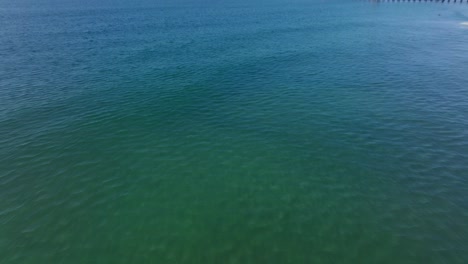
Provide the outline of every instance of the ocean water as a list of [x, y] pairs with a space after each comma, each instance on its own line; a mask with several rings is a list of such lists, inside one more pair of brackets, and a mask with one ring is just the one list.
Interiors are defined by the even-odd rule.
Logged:
[[468, 263], [468, 25], [468, 4], [404, 3], [374, 3], [366, 1], [228, 1], [156, 2], [106, 1], [0, 1], [0, 264], [59, 263], [205, 263]]

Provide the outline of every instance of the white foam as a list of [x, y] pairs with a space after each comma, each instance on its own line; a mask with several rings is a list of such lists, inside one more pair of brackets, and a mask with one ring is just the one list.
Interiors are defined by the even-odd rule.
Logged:
[[464, 26], [468, 26], [468, 22], [461, 22], [460, 25]]

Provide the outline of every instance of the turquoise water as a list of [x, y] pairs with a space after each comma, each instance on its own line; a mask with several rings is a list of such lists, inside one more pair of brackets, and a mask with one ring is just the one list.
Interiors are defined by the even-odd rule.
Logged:
[[0, 13], [0, 263], [206, 263], [468, 263], [468, 28], [460, 23], [468, 21], [468, 6], [459, 4], [373, 3], [362, 1], [320, 1], [170, 2], [150, 3], [71, 1], [1, 2]]

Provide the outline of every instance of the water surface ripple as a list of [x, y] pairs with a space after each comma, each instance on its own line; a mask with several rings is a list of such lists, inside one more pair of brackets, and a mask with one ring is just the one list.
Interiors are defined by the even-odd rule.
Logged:
[[26, 5], [25, 0], [15, 3], [0, 2], [0, 264], [22, 263], [363, 263], [468, 263], [468, 29], [462, 26], [468, 15], [468, 7], [461, 5], [350, 2], [220, 2], [151, 4], [140, 1], [136, 4], [85, 3], [71, 1]]

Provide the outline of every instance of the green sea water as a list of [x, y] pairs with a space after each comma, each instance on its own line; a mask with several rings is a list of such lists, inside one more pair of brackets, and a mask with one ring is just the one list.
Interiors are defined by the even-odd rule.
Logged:
[[373, 3], [364, 1], [185, 1], [171, 2], [12, 1], [0, 0], [0, 264], [151, 263], [468, 263], [468, 28], [461, 23], [468, 21], [468, 4]]

